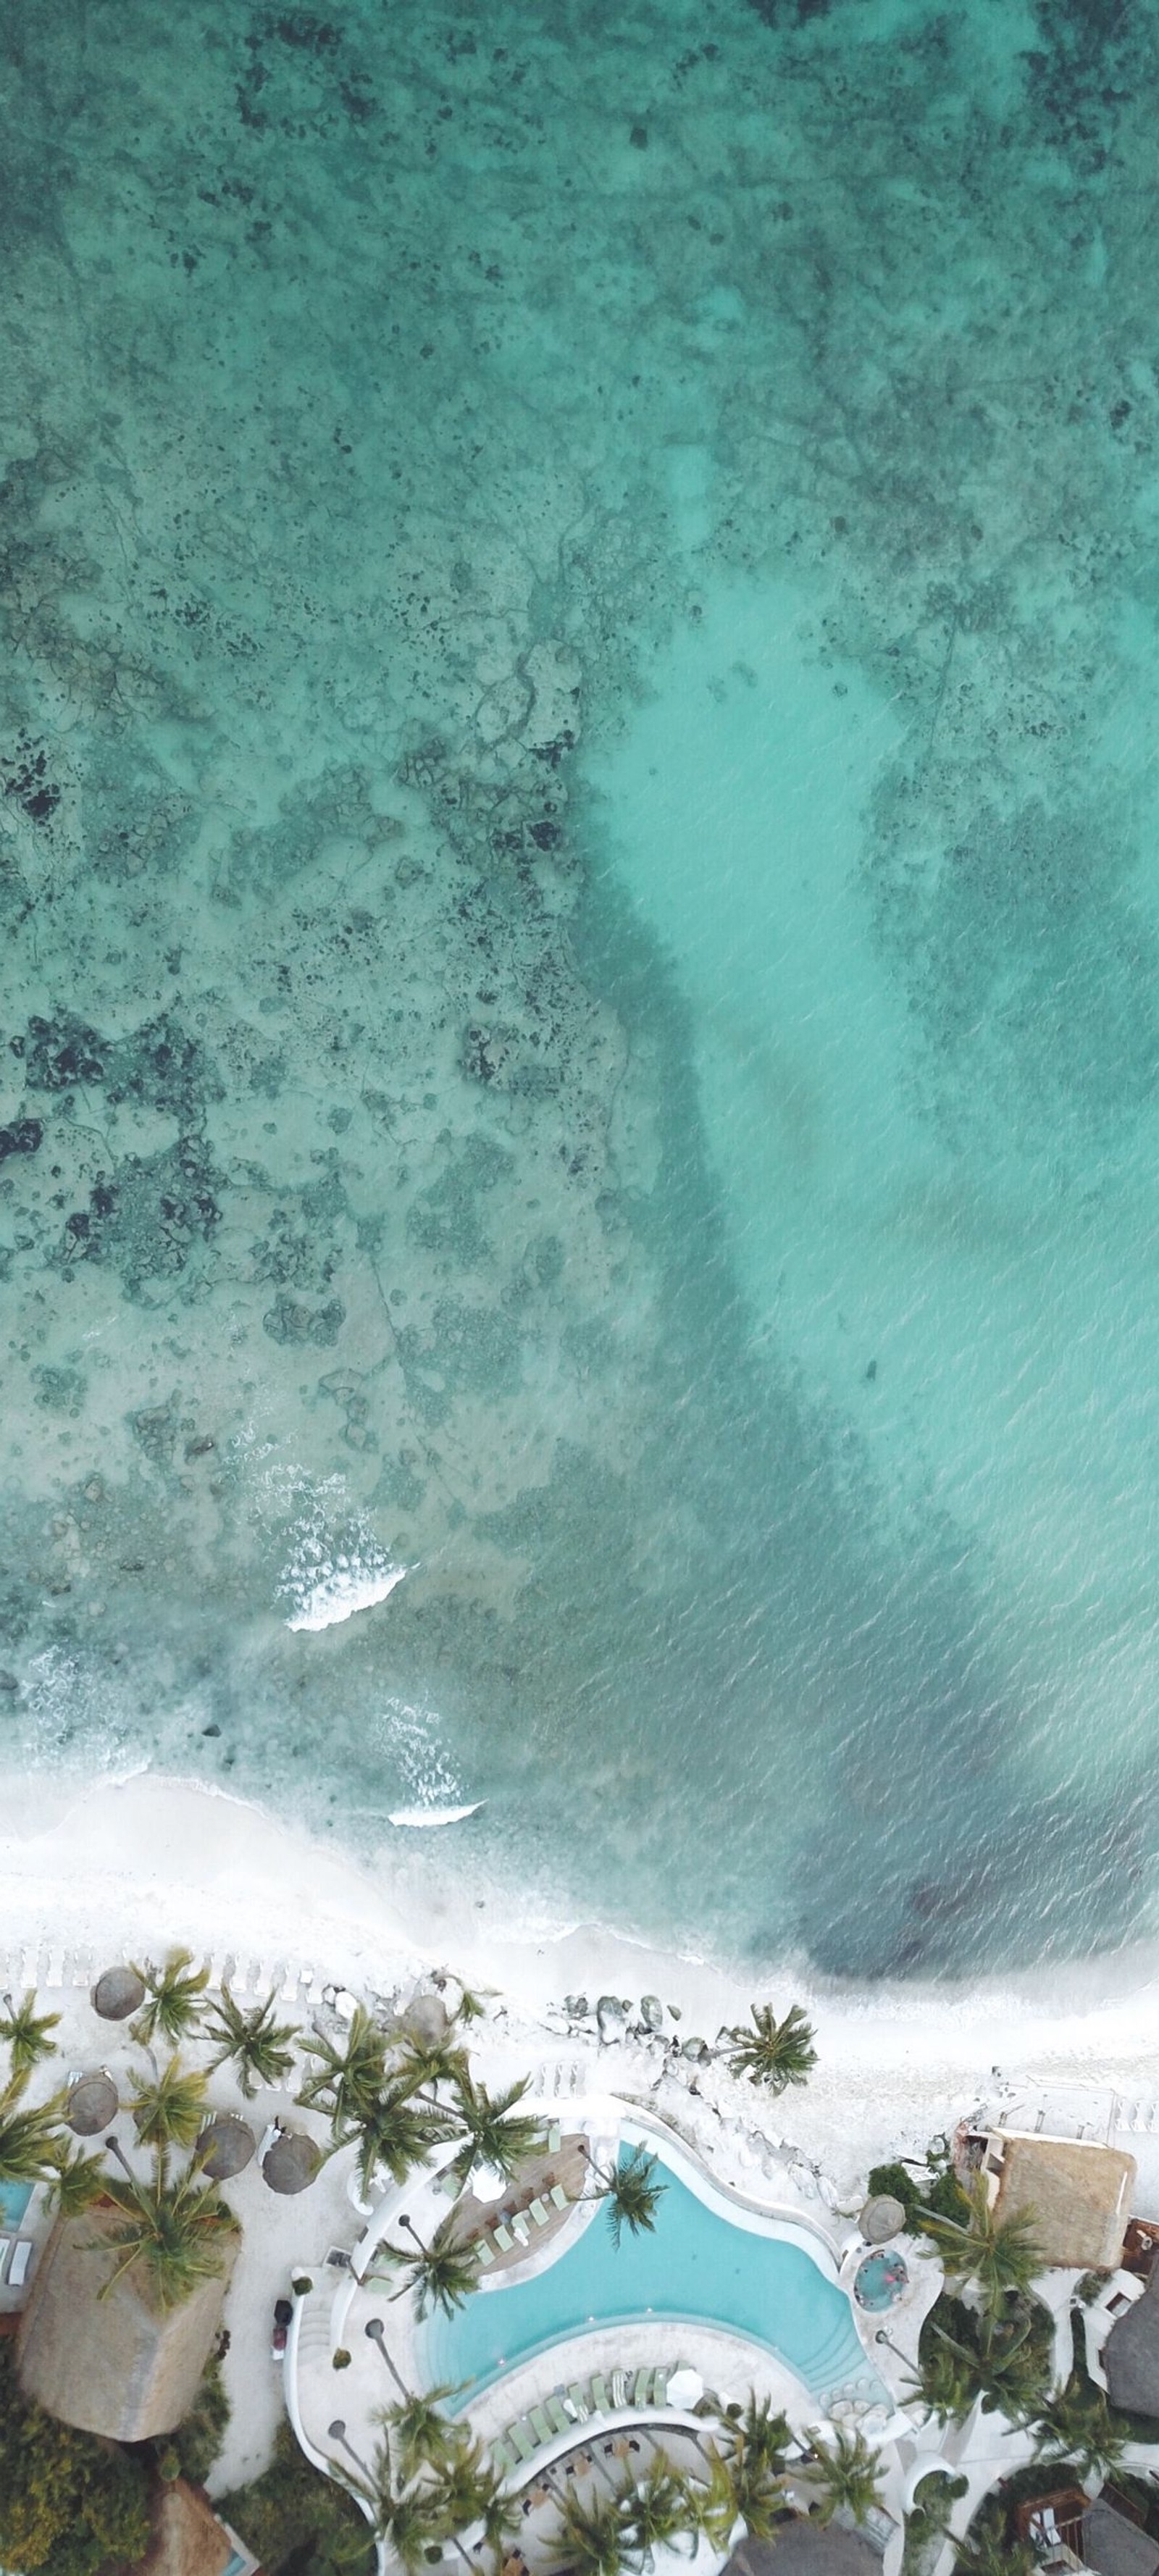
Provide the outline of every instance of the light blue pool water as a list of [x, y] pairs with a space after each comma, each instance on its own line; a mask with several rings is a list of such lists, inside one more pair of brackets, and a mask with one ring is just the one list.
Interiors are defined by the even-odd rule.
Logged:
[[0, 2183], [0, 2229], [10, 2229], [18, 2227], [22, 2222], [32, 2197], [33, 2186], [29, 2183]]
[[[666, 2186], [653, 2234], [624, 2235], [616, 2248], [605, 2212], [599, 2214], [567, 2252], [536, 2277], [473, 2296], [452, 2318], [431, 2317], [422, 2330], [421, 2357], [429, 2379], [465, 2385], [471, 2394], [537, 2351], [603, 2323], [636, 2320], [649, 2315], [724, 2327], [764, 2346], [788, 2366], [819, 2399], [836, 2384], [869, 2373], [847, 2298], [800, 2248], [778, 2238], [741, 2229], [711, 2209], [667, 2168], [660, 2168]], [[679, 2359], [679, 2333], [673, 2333], [671, 2359]]]

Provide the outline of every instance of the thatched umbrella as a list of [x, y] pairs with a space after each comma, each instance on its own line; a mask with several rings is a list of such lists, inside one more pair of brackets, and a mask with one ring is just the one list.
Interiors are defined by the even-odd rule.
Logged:
[[904, 2230], [906, 2225], [906, 2213], [903, 2204], [892, 2195], [880, 2194], [868, 2198], [860, 2213], [859, 2226], [862, 2237], [868, 2243], [875, 2245], [884, 2244]]
[[437, 1993], [426, 1991], [414, 1995], [401, 2017], [402, 2027], [408, 2035], [421, 2046], [436, 2046], [445, 2039], [450, 2028], [450, 2018], [445, 2003]]
[[84, 2073], [68, 2088], [64, 2114], [67, 2125], [77, 2136], [88, 2137], [106, 2131], [118, 2113], [119, 2105], [118, 2089], [112, 2079], [103, 2069]]
[[145, 1999], [145, 1984], [135, 1969], [127, 1965], [120, 1965], [103, 1972], [92, 1991], [92, 2003], [99, 2017], [112, 2021], [122, 2021], [140, 2009]]
[[281, 2195], [291, 2195], [303, 2191], [312, 2183], [322, 2163], [322, 2152], [313, 2139], [301, 2132], [282, 2131], [269, 2148], [262, 2162], [263, 2177], [270, 2188]]
[[256, 2152], [256, 2141], [251, 2127], [238, 2115], [227, 2113], [214, 2117], [201, 2132], [196, 2143], [195, 2156], [207, 2177], [216, 2182], [231, 2178], [246, 2168]]

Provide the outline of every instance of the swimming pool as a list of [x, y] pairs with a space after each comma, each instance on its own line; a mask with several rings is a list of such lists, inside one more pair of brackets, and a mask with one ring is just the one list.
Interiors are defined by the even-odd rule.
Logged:
[[33, 2185], [29, 2183], [0, 2183], [0, 2231], [17, 2228], [22, 2223], [32, 2197]]
[[[773, 2353], [821, 2400], [840, 2383], [875, 2378], [855, 2328], [849, 2299], [802, 2247], [761, 2228], [736, 2223], [682, 2182], [665, 2162], [656, 2173], [665, 2185], [654, 2233], [633, 2236], [625, 2229], [617, 2250], [605, 2211], [600, 2211], [566, 2252], [536, 2276], [476, 2293], [450, 2318], [434, 2315], [419, 2330], [419, 2353], [428, 2379], [466, 2385], [463, 2402], [520, 2361], [597, 2323], [637, 2321], [648, 2315], [731, 2330]], [[672, 2360], [678, 2357], [678, 2336], [673, 2338]]]

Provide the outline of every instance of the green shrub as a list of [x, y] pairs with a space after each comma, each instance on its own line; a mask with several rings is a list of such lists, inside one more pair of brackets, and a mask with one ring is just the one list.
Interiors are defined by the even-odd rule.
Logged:
[[220, 2451], [230, 2412], [224, 2385], [221, 2359], [215, 2354], [207, 2366], [190, 2413], [169, 2439], [169, 2445], [177, 2454], [181, 2473], [193, 2483], [204, 2484]]
[[923, 2198], [912, 2173], [899, 2161], [873, 2167], [868, 2178], [868, 2197], [894, 2197], [905, 2209], [907, 2229], [912, 2231], [916, 2212]]
[[149, 2541], [149, 2475], [144, 2460], [120, 2447], [58, 2421], [20, 2393], [11, 2342], [0, 2344], [0, 2563], [27, 2576], [95, 2576], [108, 2560], [133, 2562], [143, 2556]]
[[280, 2424], [272, 2465], [257, 2480], [217, 2501], [217, 2510], [259, 2559], [267, 2576], [277, 2576], [293, 2558], [293, 2576], [320, 2576], [323, 2566], [339, 2562], [355, 2576], [368, 2576], [373, 2564], [373, 2546], [365, 2518], [344, 2488], [317, 2472], [299, 2448], [288, 2422]]

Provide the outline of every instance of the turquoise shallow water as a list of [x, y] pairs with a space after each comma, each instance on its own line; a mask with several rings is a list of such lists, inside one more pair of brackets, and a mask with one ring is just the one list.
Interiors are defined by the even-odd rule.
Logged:
[[[726, 2326], [768, 2348], [789, 2365], [819, 2399], [837, 2384], [866, 2372], [865, 2356], [852, 2320], [848, 2299], [800, 2247], [769, 2235], [736, 2228], [664, 2168], [664, 2193], [653, 2234], [623, 2232], [618, 2249], [602, 2211], [569, 2250], [536, 2276], [471, 2300], [450, 2319], [433, 2314], [422, 2328], [427, 2381], [479, 2388], [541, 2349], [587, 2331], [593, 2319], [616, 2322], [654, 2316]], [[679, 2358], [678, 2335], [672, 2346], [672, 2364]]]
[[[358, 4], [335, 15], [202, 0], [180, 13], [94, 1], [39, 9], [6, 59], [0, 769], [0, 1294], [5, 1361], [0, 1760], [85, 1775], [148, 1760], [266, 1797], [386, 1861], [404, 1890], [451, 1883], [540, 1922], [590, 1914], [767, 1970], [794, 1954], [848, 1978], [1007, 1965], [1112, 1947], [1159, 1924], [1156, 664], [1159, 363], [1152, 309], [1155, 25], [1094, 1], [730, 0], [717, 12]], [[469, 1824], [417, 1837], [390, 1814], [480, 1802]]]

